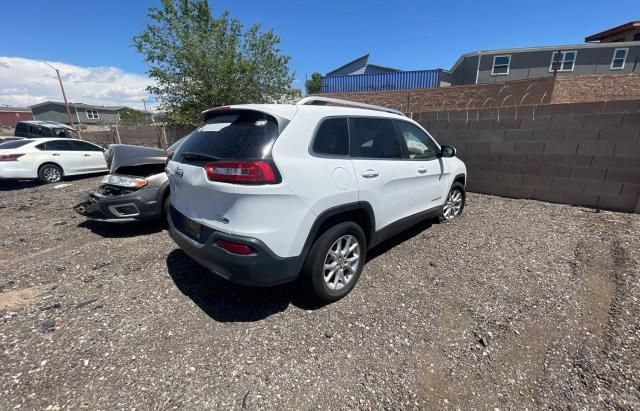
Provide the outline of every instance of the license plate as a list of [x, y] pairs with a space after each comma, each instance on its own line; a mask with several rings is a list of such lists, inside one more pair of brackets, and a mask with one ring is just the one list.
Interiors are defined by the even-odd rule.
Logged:
[[185, 218], [185, 228], [188, 233], [192, 236], [196, 238], [200, 237], [201, 228], [201, 224], [197, 222], [186, 217]]

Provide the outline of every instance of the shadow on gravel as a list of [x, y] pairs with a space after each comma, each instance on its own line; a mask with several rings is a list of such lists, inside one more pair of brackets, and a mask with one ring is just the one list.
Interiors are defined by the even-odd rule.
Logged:
[[78, 228], [84, 228], [89, 230], [96, 234], [106, 238], [121, 238], [132, 237], [155, 234], [166, 228], [165, 224], [159, 220], [155, 221], [150, 221], [120, 224], [108, 223], [87, 220], [77, 225]]
[[197, 263], [179, 249], [175, 249], [167, 256], [167, 265], [169, 274], [178, 288], [183, 294], [191, 299], [208, 315], [213, 319], [220, 322], [250, 322], [262, 320], [272, 315], [286, 310], [290, 304], [305, 310], [315, 310], [323, 306], [314, 302], [298, 282], [268, 288], [239, 286], [218, 277]]
[[[284, 311], [291, 304], [305, 310], [314, 310], [322, 307], [320, 303], [315, 302], [303, 288], [299, 281], [275, 287], [266, 288], [239, 286], [218, 277], [197, 263], [179, 249], [175, 249], [167, 256], [167, 266], [169, 274], [180, 291], [195, 302], [203, 311], [213, 319], [220, 322], [249, 322], [262, 320], [274, 314]], [[433, 225], [433, 221], [425, 221], [393, 237], [369, 251], [367, 261], [372, 260], [382, 255], [392, 248], [414, 237]]]
[[391, 249], [416, 236], [428, 229], [434, 224], [435, 220], [426, 220], [392, 237], [368, 251], [367, 256], [367, 261], [370, 261], [382, 255]]
[[38, 180], [0, 180], [0, 191], [12, 191], [40, 187], [54, 186], [59, 184], [63, 184], [72, 183], [80, 180], [87, 179], [106, 174], [104, 173], [99, 173], [97, 174], [80, 175], [65, 177], [61, 182], [53, 184], [46, 184], [42, 183]]
[[43, 184], [36, 180], [0, 180], [0, 191], [11, 191], [24, 189], [37, 187], [43, 185]]

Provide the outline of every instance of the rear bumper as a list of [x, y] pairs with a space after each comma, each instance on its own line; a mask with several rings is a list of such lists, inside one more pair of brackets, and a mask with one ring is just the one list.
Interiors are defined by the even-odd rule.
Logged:
[[21, 166], [16, 162], [5, 162], [5, 164], [0, 165], [0, 179], [33, 179], [37, 178], [37, 172], [26, 167]]
[[115, 223], [122, 223], [157, 219], [162, 216], [162, 205], [158, 199], [158, 189], [143, 189], [127, 194], [106, 196], [96, 191], [89, 192], [83, 201], [74, 206], [74, 211], [92, 221], [97, 221]]
[[[168, 218], [169, 222], [169, 231], [172, 238], [184, 252], [204, 267], [223, 278], [238, 284], [254, 286], [272, 286], [289, 282], [296, 279], [301, 269], [303, 261], [303, 256], [283, 258], [276, 255], [263, 243], [257, 239], [249, 237], [233, 235], [210, 229], [203, 226], [203, 231], [200, 239], [196, 240], [184, 231], [183, 220], [184, 216], [171, 205]], [[239, 255], [230, 253], [215, 244], [218, 239], [249, 245], [256, 253], [249, 255]]]

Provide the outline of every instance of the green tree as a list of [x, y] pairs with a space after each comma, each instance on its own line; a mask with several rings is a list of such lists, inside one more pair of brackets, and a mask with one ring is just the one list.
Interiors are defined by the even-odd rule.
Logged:
[[322, 76], [319, 72], [315, 72], [311, 75], [311, 79], [306, 81], [305, 87], [306, 85], [307, 94], [316, 94], [320, 92], [321, 90], [322, 80]]
[[120, 118], [120, 122], [124, 124], [139, 124], [148, 122], [144, 112], [127, 107], [119, 110]]
[[167, 111], [172, 122], [179, 124], [195, 124], [199, 122], [199, 114], [208, 108], [231, 104], [268, 102], [278, 98], [289, 89], [294, 78], [287, 67], [291, 57], [282, 54], [278, 46], [281, 39], [271, 31], [261, 32], [258, 24], [245, 30], [240, 22], [224, 11], [217, 19], [213, 16], [207, 0], [161, 0], [161, 7], [149, 9], [150, 22], [140, 34], [134, 37], [134, 48], [145, 57], [149, 65], [149, 74], [156, 82], [147, 90], [158, 98], [160, 108]]

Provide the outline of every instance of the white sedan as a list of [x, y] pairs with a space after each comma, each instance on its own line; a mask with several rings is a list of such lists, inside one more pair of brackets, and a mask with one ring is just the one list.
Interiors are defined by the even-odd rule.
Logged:
[[56, 183], [66, 176], [107, 172], [108, 168], [103, 154], [104, 148], [88, 142], [67, 138], [39, 138], [11, 141], [0, 144], [0, 179], [38, 179], [45, 183]]

